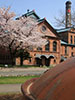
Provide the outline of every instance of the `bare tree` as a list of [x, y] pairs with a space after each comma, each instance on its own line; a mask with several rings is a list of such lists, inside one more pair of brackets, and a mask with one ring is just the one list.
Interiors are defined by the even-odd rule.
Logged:
[[57, 18], [56, 16], [54, 17], [55, 21], [54, 23], [56, 27], [65, 27], [65, 15], [62, 10], [59, 12], [59, 16]]
[[[56, 16], [54, 17], [55, 21], [54, 23], [56, 27], [65, 27], [66, 21], [66, 13], [65, 15], [64, 11], [61, 10], [59, 13], [59, 16], [57, 18]], [[73, 7], [71, 14], [71, 26], [74, 26], [75, 24], [75, 9]]]
[[75, 25], [75, 8], [72, 9], [71, 19], [72, 25]]
[[24, 49], [25, 51], [29, 50], [30, 47], [40, 47], [46, 44], [47, 43], [45, 38], [44, 37], [46, 36], [38, 31], [38, 22], [34, 19], [29, 17], [25, 18], [27, 17], [20, 17], [19, 20], [14, 20], [15, 13], [13, 12], [9, 12], [10, 8], [9, 6], [6, 10], [6, 8], [0, 8], [0, 47], [5, 47], [3, 48], [9, 49], [12, 60], [14, 55], [15, 55], [16, 51], [21, 50], [19, 49]]

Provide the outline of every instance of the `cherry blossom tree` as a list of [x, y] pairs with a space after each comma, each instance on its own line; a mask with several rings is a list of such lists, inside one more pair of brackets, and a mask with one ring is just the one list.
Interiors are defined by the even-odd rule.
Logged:
[[12, 61], [14, 57], [14, 56], [18, 50], [24, 49], [22, 50], [26, 51], [31, 50], [28, 48], [32, 47], [35, 48], [40, 47], [46, 44], [47, 42], [45, 38], [45, 35], [39, 32], [38, 29], [38, 23], [34, 18], [28, 17], [19, 17], [18, 20], [14, 20], [15, 14], [14, 12], [10, 12], [9, 9], [10, 11], [10, 7], [6, 8], [8, 9], [4, 8], [0, 8], [0, 47], [2, 47], [3, 49], [3, 47], [9, 50], [11, 57]]

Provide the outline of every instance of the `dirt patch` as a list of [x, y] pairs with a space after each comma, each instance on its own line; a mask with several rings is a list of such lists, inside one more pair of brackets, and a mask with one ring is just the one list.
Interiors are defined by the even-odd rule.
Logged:
[[5, 95], [0, 95], [0, 100], [26, 100], [23, 96], [22, 94], [9, 94]]

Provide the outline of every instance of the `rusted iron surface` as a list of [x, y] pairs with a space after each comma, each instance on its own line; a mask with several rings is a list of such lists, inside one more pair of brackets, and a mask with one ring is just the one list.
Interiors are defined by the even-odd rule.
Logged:
[[62, 63], [61, 63], [54, 68], [47, 71], [43, 74], [42, 74], [40, 78], [35, 80], [34, 82], [33, 80], [33, 83], [30, 87], [29, 89], [31, 97], [32, 96], [33, 97], [32, 100], [75, 100], [75, 57], [69, 59], [68, 60]]
[[31, 79], [27, 81], [23, 84], [22, 83], [21, 90], [25, 98], [25, 100], [33, 100], [33, 98], [30, 94], [30, 88], [33, 83], [37, 78], [32, 78], [34, 79]]

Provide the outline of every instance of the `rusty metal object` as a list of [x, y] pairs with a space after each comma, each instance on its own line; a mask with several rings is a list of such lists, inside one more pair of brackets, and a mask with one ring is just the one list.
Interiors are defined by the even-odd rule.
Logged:
[[34, 79], [31, 79], [27, 81], [23, 84], [21, 86], [21, 90], [25, 98], [25, 100], [33, 100], [32, 94], [31, 96], [30, 94], [30, 90], [29, 90], [31, 86], [34, 82], [35, 80], [36, 82], [37, 78], [32, 78]]
[[[31, 82], [30, 82], [29, 83], [27, 86], [28, 87], [30, 83], [29, 92], [29, 95], [26, 95], [29, 97], [30, 95], [30, 99], [27, 100], [75, 100], [75, 57], [72, 58], [71, 58], [67, 60], [62, 63], [61, 63], [54, 68], [52, 69], [50, 69], [41, 75], [40, 78], [33, 80], [35, 81], [31, 80], [30, 80]], [[26, 86], [26, 82], [25, 84], [24, 82], [24, 87], [22, 89]], [[31, 83], [32, 82], [33, 82], [33, 84], [31, 84]]]

